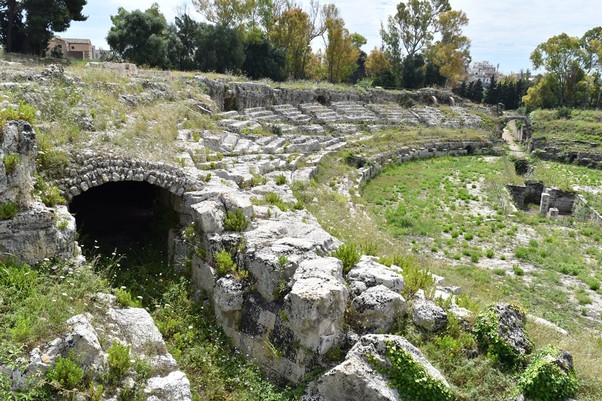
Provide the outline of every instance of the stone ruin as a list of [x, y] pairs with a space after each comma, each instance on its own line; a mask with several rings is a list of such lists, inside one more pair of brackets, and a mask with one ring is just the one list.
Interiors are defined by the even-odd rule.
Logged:
[[567, 191], [552, 187], [548, 189], [542, 182], [527, 181], [524, 186], [508, 185], [507, 187], [517, 207], [522, 210], [529, 210], [529, 205], [536, 205], [540, 214], [550, 217], [567, 216], [577, 216], [580, 218], [597, 222], [602, 222], [602, 218], [598, 212], [589, 206], [588, 202], [580, 195], [572, 191]]

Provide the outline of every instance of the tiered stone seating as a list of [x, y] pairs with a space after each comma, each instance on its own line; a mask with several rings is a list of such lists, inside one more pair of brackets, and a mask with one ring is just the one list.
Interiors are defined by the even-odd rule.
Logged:
[[343, 116], [349, 121], [358, 123], [363, 122], [373, 122], [378, 121], [378, 116], [368, 109], [364, 107], [361, 103], [357, 102], [345, 101], [340, 102], [336, 102], [332, 103], [332, 109], [338, 113]]
[[333, 110], [326, 107], [318, 103], [305, 103], [299, 105], [299, 109], [304, 113], [313, 117], [318, 123], [325, 124], [329, 124], [341, 122], [345, 119]]
[[387, 122], [393, 124], [414, 125], [418, 125], [419, 121], [416, 116], [409, 112], [408, 109], [402, 107], [394, 103], [387, 103], [383, 104], [369, 104], [365, 106], [383, 119]]
[[276, 113], [284, 117], [286, 121], [296, 124], [305, 124], [311, 121], [311, 117], [304, 114], [298, 109], [289, 104], [284, 104], [280, 105], [272, 106], [272, 110]]

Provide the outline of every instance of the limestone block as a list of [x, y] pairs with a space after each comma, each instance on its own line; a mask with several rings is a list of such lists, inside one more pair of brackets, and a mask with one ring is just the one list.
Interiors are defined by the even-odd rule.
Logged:
[[216, 275], [214, 269], [206, 262], [199, 256], [195, 253], [192, 258], [192, 281], [196, 287], [201, 289], [207, 293], [207, 294], [212, 295], [214, 291], [214, 287]]
[[439, 381], [445, 386], [449, 387], [448, 383], [438, 370], [431, 365], [421, 352], [404, 338], [399, 336], [370, 334], [362, 337], [351, 349], [342, 363], [325, 373], [316, 381], [310, 384], [301, 401], [400, 401], [407, 398], [390, 386], [386, 378], [375, 370], [371, 362], [366, 359], [369, 354], [382, 364], [386, 365], [390, 364], [386, 357], [387, 344], [391, 344], [407, 352], [415, 363], [421, 365], [432, 379]]
[[146, 354], [150, 349], [160, 354], [166, 354], [167, 350], [162, 336], [149, 313], [144, 308], [128, 308], [118, 309], [110, 308], [107, 313], [107, 318], [112, 328], [112, 332], [109, 336], [131, 345], [133, 351], [142, 354]]
[[362, 256], [359, 262], [348, 272], [346, 277], [348, 281], [353, 282], [355, 281], [364, 283], [368, 287], [372, 287], [378, 285], [383, 285], [393, 291], [400, 293], [404, 288], [404, 281], [403, 277], [397, 269], [393, 267], [390, 268], [377, 262], [375, 257], [368, 256]]
[[[342, 277], [342, 263], [337, 259], [329, 257], [303, 261], [299, 266], [293, 277], [293, 283], [291, 291], [285, 298], [288, 308], [289, 324], [300, 340], [301, 344], [320, 353], [326, 352], [331, 344], [328, 337], [338, 333], [342, 324], [348, 295], [346, 286]], [[323, 346], [322, 336], [325, 342]]]
[[221, 311], [226, 313], [229, 312], [241, 310], [243, 305], [243, 286], [232, 277], [228, 275], [228, 276], [220, 278], [217, 282], [215, 287], [214, 298], [215, 306]]
[[146, 384], [145, 393], [149, 395], [149, 400], [151, 399], [161, 401], [188, 401], [192, 400], [192, 395], [190, 389], [190, 383], [185, 374], [181, 371], [170, 372], [166, 377], [154, 377], [149, 379]]
[[432, 332], [437, 331], [445, 327], [447, 323], [447, 314], [443, 309], [430, 300], [423, 300], [414, 304], [412, 317], [415, 325], [424, 329], [427, 331]]
[[244, 213], [246, 218], [250, 221], [253, 216], [253, 206], [249, 196], [240, 193], [234, 192], [226, 192], [221, 195], [221, 199], [226, 209], [226, 210], [233, 211], [237, 209], [241, 209]]
[[374, 286], [369, 288], [353, 299], [351, 306], [352, 310], [359, 325], [365, 329], [381, 330], [385, 332], [389, 330], [396, 319], [406, 314], [407, 307], [405, 299], [399, 294], [382, 285]]
[[79, 362], [85, 367], [89, 367], [94, 364], [99, 365], [102, 361], [102, 349], [96, 332], [90, 321], [93, 317], [88, 314], [81, 314], [71, 317], [66, 323], [72, 330], [65, 339], [65, 345], [68, 351], [72, 350], [77, 357]]
[[222, 204], [213, 200], [208, 200], [192, 205], [192, 216], [193, 220], [204, 233], [220, 233], [224, 231], [224, 221], [225, 215]]

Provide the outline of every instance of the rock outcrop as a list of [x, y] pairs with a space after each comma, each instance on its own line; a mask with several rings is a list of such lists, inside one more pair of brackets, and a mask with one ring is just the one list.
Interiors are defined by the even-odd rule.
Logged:
[[343, 362], [325, 373], [317, 380], [309, 385], [306, 394], [302, 397], [302, 401], [400, 401], [406, 399], [401, 388], [391, 388], [386, 377], [377, 371], [377, 365], [384, 366], [390, 366], [390, 362], [387, 357], [387, 347], [394, 346], [410, 355], [411, 363], [420, 366], [419, 370], [423, 372], [425, 378], [439, 383], [444, 389], [450, 386], [438, 370], [431, 365], [421, 352], [404, 338], [398, 336], [370, 334], [362, 337], [347, 354]]
[[[121, 344], [127, 347], [131, 360], [141, 361], [150, 367], [150, 377], [143, 383], [135, 383], [134, 392], [144, 393], [150, 401], [191, 401], [190, 384], [184, 373], [179, 370], [175, 360], [168, 351], [161, 335], [147, 311], [141, 308], [123, 308], [117, 305], [115, 296], [107, 294], [96, 294], [94, 301], [95, 308], [94, 312], [74, 316], [66, 322], [67, 330], [65, 334], [46, 344], [31, 350], [30, 362], [24, 372], [12, 372], [11, 376], [20, 380], [13, 380], [13, 388], [26, 385], [52, 368], [59, 357], [66, 358], [73, 358], [93, 382], [102, 384], [106, 375], [112, 369], [109, 359], [114, 344]], [[136, 373], [131, 367], [124, 375], [119, 382], [112, 386], [106, 386], [101, 400], [110, 400], [124, 391], [131, 391], [128, 377], [135, 377]]]
[[69, 214], [64, 206], [46, 207], [34, 193], [34, 177], [37, 148], [34, 130], [30, 124], [24, 121], [9, 121], [3, 129], [0, 147], [0, 158], [4, 161], [0, 165], [0, 242], [0, 257], [13, 257], [21, 261], [34, 264], [48, 258], [59, 258], [68, 259], [78, 255], [79, 251], [75, 243], [75, 219]]

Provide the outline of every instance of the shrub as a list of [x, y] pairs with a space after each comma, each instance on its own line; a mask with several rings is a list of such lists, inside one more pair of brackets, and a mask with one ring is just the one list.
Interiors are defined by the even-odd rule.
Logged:
[[404, 399], [408, 401], [434, 400], [443, 401], [452, 401], [453, 397], [449, 389], [440, 381], [430, 376], [424, 367], [416, 363], [410, 354], [406, 351], [390, 343], [386, 345], [387, 358], [390, 363], [390, 367], [381, 363], [372, 355], [368, 356], [369, 361], [375, 366], [376, 370], [388, 377], [390, 385], [404, 395]]
[[227, 210], [224, 222], [224, 226], [225, 230], [230, 231], [237, 231], [241, 232], [245, 230], [249, 225], [249, 223], [242, 209], [238, 208], [233, 211]]
[[47, 372], [47, 379], [50, 381], [61, 390], [73, 390], [81, 383], [84, 376], [83, 370], [73, 359], [73, 352], [71, 352], [68, 358], [63, 358], [62, 356], [58, 356], [53, 367]]
[[16, 204], [11, 201], [10, 201], [0, 204], [0, 220], [6, 220], [11, 219], [16, 216], [18, 212], [18, 208]]
[[571, 109], [567, 107], [562, 107], [556, 110], [556, 118], [561, 119], [567, 119], [567, 120], [572, 118], [572, 109]]
[[141, 302], [137, 299], [133, 299], [131, 293], [127, 289], [123, 288], [119, 288], [114, 291], [114, 295], [115, 295], [119, 304], [125, 307], [141, 307]]
[[279, 195], [273, 192], [269, 192], [264, 195], [264, 200], [269, 204], [277, 206], [281, 211], [286, 212], [288, 209], [287, 205]]
[[111, 346], [107, 351], [108, 357], [109, 373], [109, 380], [111, 383], [115, 383], [123, 378], [133, 364], [130, 358], [130, 352], [131, 348], [118, 342], [113, 342]]
[[223, 276], [227, 274], [231, 274], [235, 272], [237, 268], [236, 264], [233, 262], [231, 254], [225, 249], [223, 249], [215, 254], [216, 267], [218, 272], [218, 275]]
[[17, 153], [13, 153], [6, 155], [3, 157], [3, 161], [7, 175], [11, 174], [15, 171], [18, 164], [20, 160], [19, 154]]
[[286, 184], [287, 181], [285, 176], [284, 174], [280, 174], [275, 177], [275, 181], [276, 185], [282, 185]]
[[482, 349], [487, 351], [488, 355], [505, 366], [510, 368], [514, 368], [522, 364], [524, 360], [523, 356], [516, 351], [508, 342], [504, 340], [500, 334], [499, 329], [500, 323], [497, 314], [496, 306], [492, 305], [487, 308], [478, 315], [475, 322], [474, 331], [477, 342]]
[[566, 400], [574, 396], [578, 387], [578, 381], [572, 368], [568, 371], [560, 367], [556, 361], [561, 355], [561, 350], [556, 347], [550, 346], [540, 351], [540, 352], [520, 376], [517, 388], [524, 394], [526, 398], [536, 401], [553, 401]]
[[356, 264], [358, 263], [361, 257], [360, 253], [357, 248], [356, 244], [352, 243], [342, 244], [337, 250], [333, 252], [332, 256], [336, 257], [342, 262], [343, 266], [343, 271], [346, 273]]

